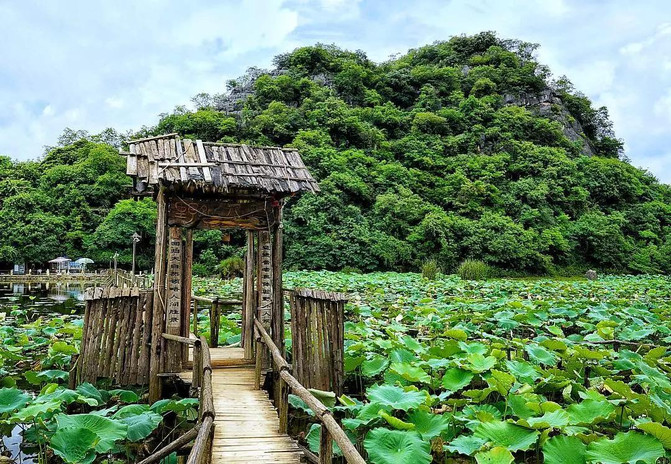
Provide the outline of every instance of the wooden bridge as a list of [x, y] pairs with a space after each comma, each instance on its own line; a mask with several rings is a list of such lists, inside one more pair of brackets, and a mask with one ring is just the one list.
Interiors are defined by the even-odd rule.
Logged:
[[[340, 426], [337, 418], [309, 389], [342, 394], [344, 371], [344, 295], [305, 289], [289, 291], [292, 348], [290, 365], [285, 345], [285, 290], [282, 284], [282, 263], [283, 255], [282, 216], [285, 199], [306, 192], [319, 192], [319, 187], [305, 167], [297, 150], [192, 141], [172, 134], [130, 142], [126, 165], [137, 195], [153, 194], [158, 206], [153, 289], [144, 291], [135, 287], [90, 289], [85, 297], [87, 301], [80, 357], [77, 366], [77, 381], [94, 381], [105, 376], [118, 385], [148, 385], [150, 403], [162, 398], [167, 383], [190, 382], [190, 392], [200, 398], [198, 423], [190, 430], [144, 460], [142, 464], [155, 463], [171, 453], [190, 449], [185, 463], [289, 463], [306, 461], [331, 463], [333, 440], [337, 443], [348, 463], [365, 463]], [[192, 297], [193, 229], [232, 229], [246, 230], [246, 249], [241, 302]], [[309, 452], [288, 435], [290, 390], [307, 404], [322, 427], [319, 455]], [[241, 337], [240, 347], [218, 347], [221, 307], [239, 304]], [[210, 304], [210, 347], [205, 337], [197, 337], [198, 304]]]

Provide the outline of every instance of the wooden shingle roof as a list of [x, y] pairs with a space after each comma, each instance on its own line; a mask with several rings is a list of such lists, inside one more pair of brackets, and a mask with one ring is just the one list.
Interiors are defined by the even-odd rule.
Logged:
[[132, 141], [129, 142], [129, 153], [124, 153], [127, 157], [127, 174], [134, 177], [136, 188], [144, 188], [161, 184], [181, 188], [201, 188], [211, 191], [227, 192], [232, 189], [241, 189], [265, 193], [291, 194], [301, 192], [319, 192], [319, 186], [307, 169], [296, 149], [271, 147], [253, 147], [248, 145], [206, 142], [199, 140], [181, 139], [176, 133]]

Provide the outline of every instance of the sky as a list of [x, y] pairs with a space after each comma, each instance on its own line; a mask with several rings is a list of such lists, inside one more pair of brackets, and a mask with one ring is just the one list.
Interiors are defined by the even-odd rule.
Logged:
[[624, 139], [626, 154], [634, 165], [648, 170], [664, 183], [671, 183], [671, 2], [664, 0], [284, 0], [140, 0], [0, 0], [0, 15], [3, 19], [3, 36], [0, 48], [0, 153], [22, 160], [39, 158], [45, 145], [54, 145], [65, 127], [97, 133], [108, 126], [123, 131], [156, 124], [160, 113], [170, 112], [177, 105], [188, 104], [191, 97], [200, 92], [223, 93], [226, 81], [239, 76], [250, 66], [270, 67], [275, 55], [318, 42], [335, 44], [353, 50], [359, 49], [378, 62], [413, 48], [457, 35], [493, 30], [503, 38], [514, 38], [541, 44], [537, 58], [558, 77], [565, 75], [598, 106], [607, 105], [617, 136]]

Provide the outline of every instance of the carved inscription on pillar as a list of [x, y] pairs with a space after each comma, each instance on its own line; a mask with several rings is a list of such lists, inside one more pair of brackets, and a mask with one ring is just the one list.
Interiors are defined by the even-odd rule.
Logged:
[[181, 292], [182, 260], [182, 243], [178, 228], [172, 228], [170, 234], [167, 281], [166, 304], [167, 309], [166, 314], [166, 327], [169, 333], [179, 334], [181, 323]]
[[260, 279], [259, 312], [259, 321], [269, 330], [270, 326], [272, 311], [272, 252], [270, 240], [270, 233], [267, 231], [261, 231], [259, 234], [259, 242], [260, 264], [259, 274]]

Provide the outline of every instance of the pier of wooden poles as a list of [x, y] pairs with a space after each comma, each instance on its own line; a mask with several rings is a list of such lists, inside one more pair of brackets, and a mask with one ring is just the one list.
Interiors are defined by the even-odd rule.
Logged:
[[[320, 191], [296, 150], [191, 141], [172, 134], [131, 142], [127, 158], [127, 172], [133, 179], [133, 188], [138, 195], [152, 194], [157, 204], [157, 213], [154, 284], [152, 289], [106, 287], [87, 290], [82, 346], [75, 374], [78, 382], [109, 378], [117, 385], [148, 385], [150, 402], [160, 399], [166, 378], [178, 378], [191, 383], [191, 391], [200, 397], [198, 422], [193, 430], [153, 453], [143, 464], [155, 463], [171, 452], [193, 443], [187, 462], [298, 462], [307, 459], [322, 463], [331, 462], [331, 442], [336, 441], [348, 462], [364, 462], [328, 408], [308, 390], [315, 389], [342, 394], [344, 371], [344, 295], [316, 290], [298, 289], [287, 292], [282, 283], [283, 234], [282, 229], [283, 208], [287, 198], [305, 192]], [[192, 296], [193, 229], [245, 230], [246, 241], [241, 301]], [[287, 434], [289, 390], [302, 399], [313, 411], [322, 428], [319, 458], [298, 446]], [[238, 347], [217, 347], [222, 307], [237, 306], [241, 312], [241, 339]], [[210, 306], [210, 344], [198, 334], [198, 307]], [[290, 364], [285, 345], [285, 292], [289, 300], [292, 344]]]

